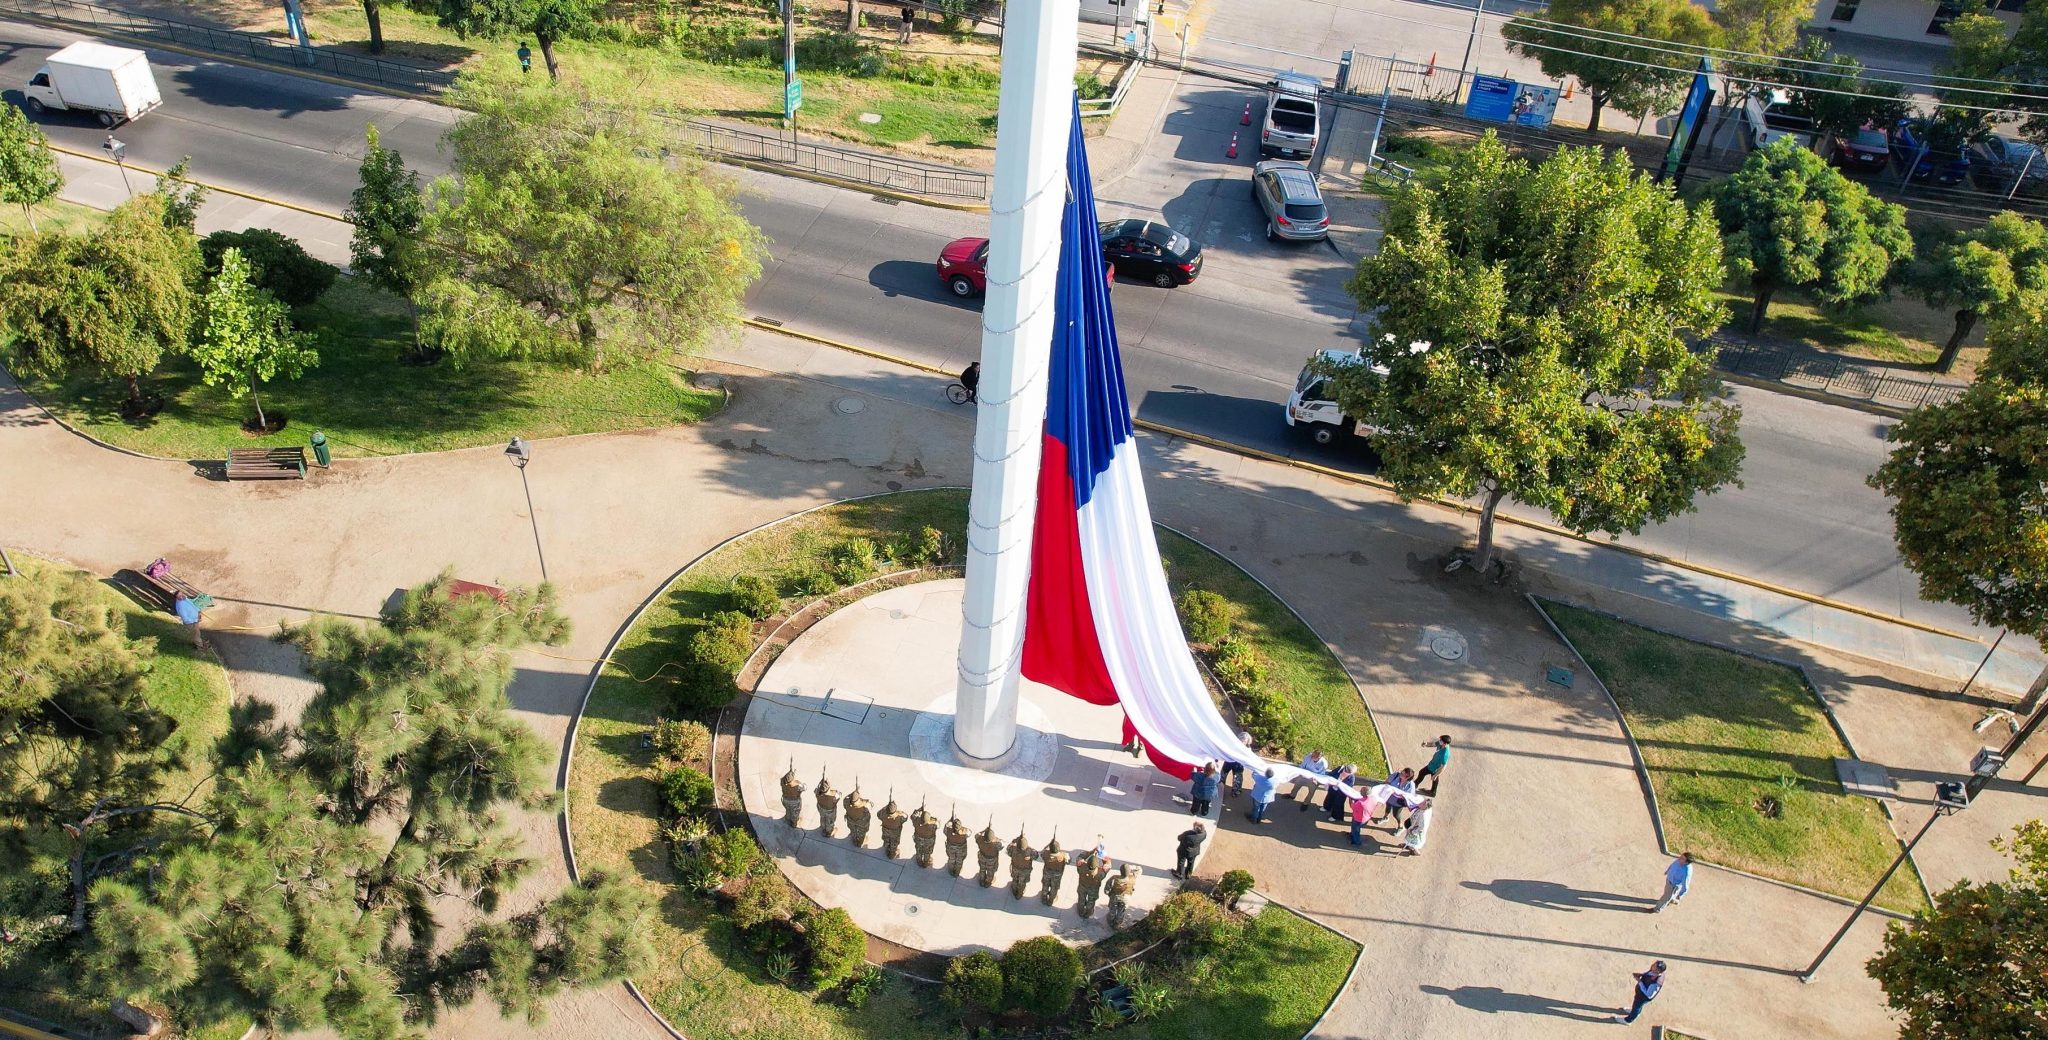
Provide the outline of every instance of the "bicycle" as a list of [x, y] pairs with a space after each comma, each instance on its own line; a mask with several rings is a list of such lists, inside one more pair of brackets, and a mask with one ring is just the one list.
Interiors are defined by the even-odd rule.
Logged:
[[963, 384], [956, 381], [951, 383], [946, 387], [945, 392], [948, 400], [955, 405], [967, 404], [974, 401], [976, 395]]

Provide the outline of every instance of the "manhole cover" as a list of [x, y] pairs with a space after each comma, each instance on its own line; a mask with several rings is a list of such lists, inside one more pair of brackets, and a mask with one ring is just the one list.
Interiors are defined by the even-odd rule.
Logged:
[[1462, 637], [1451, 634], [1440, 634], [1431, 638], [1429, 646], [1432, 652], [1440, 658], [1449, 661], [1456, 661], [1466, 657], [1467, 645]]
[[849, 396], [836, 399], [833, 403], [834, 410], [845, 415], [851, 415], [859, 413], [865, 409], [865, 401], [858, 397]]
[[907, 615], [901, 609], [893, 609], [889, 611], [889, 617], [893, 620], [903, 620]]
[[1547, 680], [1551, 683], [1566, 688], [1572, 688], [1574, 680], [1574, 674], [1572, 670], [1558, 666], [1549, 666], [1547, 670]]
[[907, 916], [916, 916], [920, 913], [921, 907], [917, 904], [905, 904], [904, 911]]

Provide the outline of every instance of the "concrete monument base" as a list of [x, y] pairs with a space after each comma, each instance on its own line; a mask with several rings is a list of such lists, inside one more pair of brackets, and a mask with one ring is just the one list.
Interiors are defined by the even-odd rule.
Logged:
[[[820, 905], [844, 907], [865, 930], [907, 947], [951, 955], [979, 948], [1001, 950], [1020, 939], [1050, 934], [1085, 943], [1109, 935], [1107, 892], [1089, 919], [1077, 914], [1077, 865], [1067, 865], [1050, 904], [1043, 901], [1044, 853], [1054, 836], [1073, 861], [1103, 843], [1111, 862], [1139, 867], [1127, 924], [1171, 893], [1176, 837], [1192, 824], [1183, 784], [1120, 748], [1122, 714], [1028, 682], [1021, 691], [1017, 743], [995, 769], [963, 765], [951, 738], [963, 581], [947, 579], [883, 591], [836, 612], [795, 640], [764, 675], [745, 717], [739, 749], [740, 789], [760, 841], [792, 882]], [[989, 829], [1006, 846], [1022, 831], [1035, 856], [1024, 896], [1012, 896], [1012, 858], [1006, 849], [989, 888], [976, 881], [977, 847], [970, 837], [959, 877], [947, 872], [946, 826], [955, 813], [968, 833]], [[928, 868], [914, 860], [919, 806], [933, 815], [940, 829]], [[803, 807], [796, 827], [784, 822], [782, 779], [792, 769], [803, 790]], [[893, 858], [884, 853], [885, 809], [892, 800], [909, 821], [899, 821], [901, 845]], [[816, 793], [822, 776], [837, 794], [830, 835], [823, 832]], [[856, 787], [873, 818], [858, 847], [849, 832]]]

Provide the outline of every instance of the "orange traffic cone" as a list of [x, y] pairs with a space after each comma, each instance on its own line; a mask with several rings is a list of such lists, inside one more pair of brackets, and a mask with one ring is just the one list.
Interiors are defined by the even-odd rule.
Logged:
[[1244, 112], [1241, 118], [1240, 125], [1250, 125], [1251, 102], [1248, 101], [1245, 107]]
[[1422, 74], [1425, 77], [1433, 76], [1437, 62], [1437, 53], [1433, 51], [1426, 68]]
[[1235, 159], [1238, 155], [1238, 133], [1234, 131], [1232, 137], [1226, 152], [1226, 157]]
[[1569, 80], [1565, 80], [1562, 98], [1569, 101], [1573, 96], [1573, 83]]

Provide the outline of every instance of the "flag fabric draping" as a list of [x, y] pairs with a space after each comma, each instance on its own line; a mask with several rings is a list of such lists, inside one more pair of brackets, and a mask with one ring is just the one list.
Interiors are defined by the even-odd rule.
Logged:
[[1150, 518], [1118, 348], [1077, 104], [1070, 139], [1042, 460], [1039, 476], [1022, 664], [1025, 677], [1098, 705], [1118, 704], [1126, 714], [1125, 738], [1138, 734], [1156, 766], [1182, 780], [1209, 761], [1235, 761], [1261, 773], [1272, 764], [1277, 779], [1291, 780], [1309, 775], [1293, 765], [1267, 762], [1239, 740], [1210, 699], [1172, 603]]

